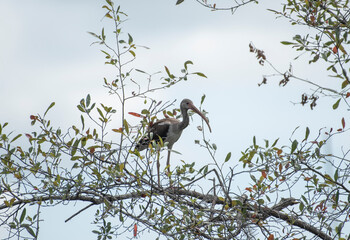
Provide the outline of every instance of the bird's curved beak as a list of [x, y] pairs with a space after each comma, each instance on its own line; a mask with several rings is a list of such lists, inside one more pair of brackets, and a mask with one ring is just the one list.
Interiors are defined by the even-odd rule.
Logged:
[[189, 108], [202, 117], [202, 118], [207, 124], [209, 128], [210, 133], [211, 131], [211, 127], [210, 127], [208, 119], [203, 115], [203, 113], [192, 104], [191, 105], [190, 103]]

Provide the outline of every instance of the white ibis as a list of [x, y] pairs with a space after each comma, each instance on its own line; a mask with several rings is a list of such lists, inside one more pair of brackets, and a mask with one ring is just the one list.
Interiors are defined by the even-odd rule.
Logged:
[[[170, 156], [171, 150], [175, 142], [179, 139], [181, 135], [183, 130], [189, 125], [189, 121], [188, 110], [190, 109], [201, 116], [207, 124], [211, 133], [211, 128], [207, 119], [194, 105], [192, 101], [188, 99], [183, 99], [180, 105], [181, 115], [182, 113], [182, 122], [174, 118], [168, 118], [162, 119], [156, 122], [151, 126], [150, 126], [148, 130], [148, 134], [140, 140], [136, 146], [137, 151], [141, 151], [147, 148], [152, 140], [155, 140], [158, 144], [162, 138], [163, 143], [167, 143], [168, 150], [167, 165], [168, 169], [168, 173], [170, 172], [169, 167], [170, 169]], [[158, 179], [158, 183], [160, 182], [159, 175], [159, 165], [160, 167], [159, 161], [157, 161]]]

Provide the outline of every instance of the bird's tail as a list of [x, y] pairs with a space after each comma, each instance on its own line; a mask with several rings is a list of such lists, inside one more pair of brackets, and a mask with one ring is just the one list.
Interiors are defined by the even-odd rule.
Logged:
[[150, 142], [149, 138], [148, 137], [145, 137], [141, 138], [137, 144], [136, 143], [135, 150], [136, 150], [140, 151], [139, 152], [147, 148]]

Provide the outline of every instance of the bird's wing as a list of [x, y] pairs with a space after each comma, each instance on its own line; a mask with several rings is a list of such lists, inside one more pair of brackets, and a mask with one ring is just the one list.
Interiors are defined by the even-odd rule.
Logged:
[[140, 140], [136, 146], [136, 149], [139, 151], [146, 149], [151, 141], [155, 140], [158, 144], [160, 140], [160, 137], [164, 143], [165, 142], [169, 129], [170, 125], [179, 122], [179, 120], [172, 118], [165, 118], [167, 119], [162, 119], [154, 123], [148, 130], [148, 134], [142, 138]]
[[154, 139], [157, 141], [160, 139], [158, 138], [162, 138], [163, 142], [166, 138], [169, 130], [169, 128], [172, 123], [172, 122], [169, 118], [167, 119], [162, 119], [154, 123], [149, 130], [149, 136], [151, 135], [150, 133], [152, 133], [153, 137], [152, 139]]

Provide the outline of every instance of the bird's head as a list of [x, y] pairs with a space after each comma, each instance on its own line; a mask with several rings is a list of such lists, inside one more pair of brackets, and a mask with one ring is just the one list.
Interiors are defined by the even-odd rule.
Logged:
[[181, 102], [180, 107], [186, 110], [191, 109], [193, 108], [191, 107], [195, 107], [194, 106], [193, 102], [189, 99], [183, 99]]
[[211, 127], [210, 127], [208, 119], [204, 116], [202, 112], [194, 106], [193, 102], [189, 99], [183, 99], [180, 105], [180, 108], [186, 110], [186, 111], [190, 109], [192, 110], [203, 118], [203, 119], [207, 124], [209, 128], [210, 133], [211, 131]]

